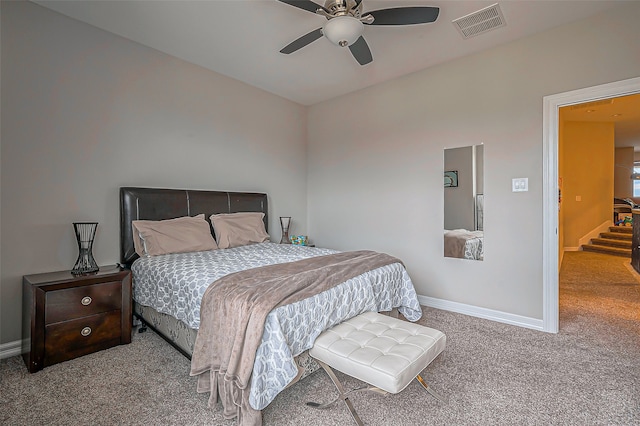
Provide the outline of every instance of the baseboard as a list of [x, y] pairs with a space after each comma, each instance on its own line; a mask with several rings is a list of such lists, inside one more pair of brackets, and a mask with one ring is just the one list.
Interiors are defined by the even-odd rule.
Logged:
[[424, 296], [419, 295], [418, 299], [421, 305], [458, 313], [508, 324], [540, 331], [544, 331], [543, 320], [503, 312], [485, 308]]
[[10, 342], [4, 344], [0, 344], [0, 359], [3, 359], [22, 354], [22, 343], [21, 339], [16, 341]]
[[563, 251], [568, 252], [570, 252], [581, 251], [581, 247], [564, 247]]

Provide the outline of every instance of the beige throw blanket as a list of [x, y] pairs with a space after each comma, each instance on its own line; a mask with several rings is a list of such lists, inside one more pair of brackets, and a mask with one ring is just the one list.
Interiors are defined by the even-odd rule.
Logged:
[[454, 230], [445, 230], [444, 237], [444, 256], [446, 257], [465, 258], [465, 246], [468, 240], [478, 238], [482, 238], [483, 234], [483, 231], [471, 231], [464, 229], [458, 229]]
[[381, 253], [370, 251], [354, 251], [315, 257], [293, 262], [266, 266], [230, 274], [216, 281], [208, 288], [203, 296], [201, 307], [201, 321], [194, 348], [191, 365], [191, 376], [198, 376], [197, 392], [211, 392], [208, 405], [213, 407], [219, 396], [223, 406], [223, 414], [226, 419], [237, 417], [239, 425], [258, 425], [262, 423], [261, 412], [249, 406], [250, 382], [256, 351], [261, 341], [266, 316], [274, 309], [318, 294], [366, 272], [393, 263], [401, 263], [397, 258]]

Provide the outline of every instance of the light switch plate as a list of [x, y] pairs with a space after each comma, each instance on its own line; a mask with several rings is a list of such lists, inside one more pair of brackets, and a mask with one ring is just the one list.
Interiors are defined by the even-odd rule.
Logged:
[[528, 178], [516, 178], [512, 179], [512, 192], [524, 192], [528, 191]]

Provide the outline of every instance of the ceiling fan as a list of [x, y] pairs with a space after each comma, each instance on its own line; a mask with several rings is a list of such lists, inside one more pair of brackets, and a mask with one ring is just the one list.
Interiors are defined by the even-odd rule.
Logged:
[[418, 6], [383, 9], [366, 12], [363, 17], [362, 12], [363, 7], [362, 0], [325, 0], [324, 7], [310, 0], [277, 0], [290, 5], [323, 16], [328, 20], [324, 27], [312, 31], [298, 38], [283, 48], [280, 52], [286, 54], [292, 53], [310, 44], [324, 35], [328, 39], [334, 44], [341, 47], [348, 47], [356, 60], [362, 65], [372, 62], [373, 58], [369, 47], [362, 35], [365, 25], [410, 25], [434, 22], [437, 18], [439, 13], [439, 8], [435, 7]]

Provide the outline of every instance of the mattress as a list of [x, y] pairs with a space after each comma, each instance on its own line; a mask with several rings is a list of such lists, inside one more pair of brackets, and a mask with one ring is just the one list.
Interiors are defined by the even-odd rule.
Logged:
[[[161, 313], [150, 307], [134, 303], [134, 312], [148, 324], [168, 339], [184, 353], [190, 356], [192, 355], [197, 334], [197, 330], [189, 328], [184, 322], [178, 320], [170, 315]], [[319, 364], [309, 355], [309, 351], [306, 350], [293, 358], [297, 366], [299, 374], [295, 381], [302, 380], [314, 372], [320, 369]], [[397, 309], [392, 315], [397, 316]]]
[[180, 253], [138, 258], [131, 267], [133, 275], [133, 299], [140, 304], [152, 307], [159, 312], [171, 315], [194, 329], [198, 329], [200, 320], [200, 304], [205, 291], [212, 282], [228, 274], [257, 267], [293, 261], [311, 257], [336, 253], [336, 251], [331, 249], [281, 244], [267, 242], [233, 248], [198, 252]]
[[[251, 382], [250, 403], [253, 408], [260, 410], [266, 407], [280, 391], [297, 378], [299, 371], [295, 358], [302, 354], [312, 346], [316, 336], [325, 329], [366, 311], [384, 312], [397, 308], [410, 321], [418, 320], [422, 314], [413, 285], [404, 267], [398, 262], [365, 273], [313, 297], [275, 309], [267, 316], [262, 341], [258, 349]], [[132, 266], [135, 300], [139, 309], [151, 308], [158, 313], [173, 317], [184, 324], [184, 329], [198, 330], [200, 318], [200, 304], [204, 293], [210, 284], [225, 275], [242, 270], [329, 254], [337, 252], [329, 249], [277, 244], [267, 242], [228, 249], [147, 257], [136, 260]], [[187, 352], [191, 353], [194, 344], [187, 341]], [[173, 328], [180, 330], [182, 325]]]
[[463, 229], [458, 229], [454, 230], [444, 230], [444, 251], [445, 257], [452, 257], [475, 260], [483, 260], [484, 254], [483, 231], [470, 231]]

